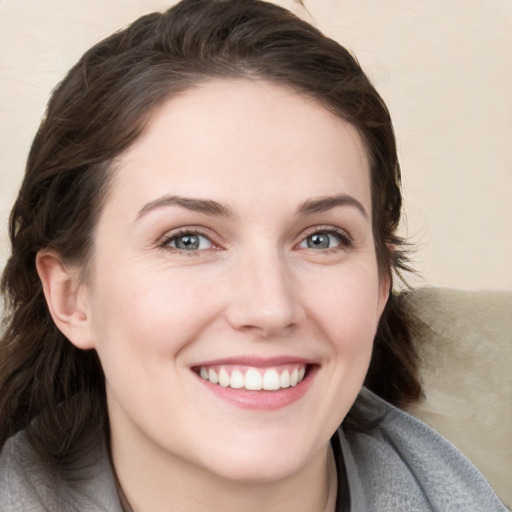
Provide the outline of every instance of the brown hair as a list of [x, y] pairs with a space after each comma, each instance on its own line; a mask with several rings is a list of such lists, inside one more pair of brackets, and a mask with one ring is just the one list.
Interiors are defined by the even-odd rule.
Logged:
[[[211, 78], [254, 77], [284, 84], [311, 96], [357, 128], [365, 144], [371, 165], [374, 237], [380, 274], [390, 276], [407, 269], [402, 242], [396, 233], [401, 213], [400, 173], [392, 125], [387, 108], [353, 56], [347, 50], [283, 8], [257, 0], [185, 0], [163, 14], [155, 13], [142, 17], [124, 30], [114, 34], [88, 50], [54, 91], [28, 157], [26, 173], [10, 219], [11, 256], [4, 271], [1, 285], [8, 313], [0, 346], [0, 446], [15, 432], [26, 427], [31, 443], [44, 458], [64, 471], [72, 467], [86, 438], [108, 424], [103, 373], [96, 352], [78, 350], [60, 333], [50, 317], [35, 266], [36, 253], [45, 247], [58, 251], [65, 260], [85, 265], [89, 257], [97, 218], [109, 189], [111, 162], [137, 139], [152, 112], [171, 96]], [[399, 406], [419, 398], [421, 391], [406, 313], [401, 301], [391, 296], [380, 323], [366, 384], [376, 393]], [[350, 428], [362, 428], [363, 420], [353, 409], [344, 422]]]

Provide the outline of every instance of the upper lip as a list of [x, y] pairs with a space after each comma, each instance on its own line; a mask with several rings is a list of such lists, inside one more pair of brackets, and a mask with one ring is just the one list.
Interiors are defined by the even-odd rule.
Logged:
[[288, 364], [303, 364], [307, 365], [314, 364], [319, 364], [315, 361], [308, 358], [286, 355], [282, 356], [264, 357], [246, 355], [244, 356], [233, 356], [202, 361], [192, 365], [193, 368], [204, 366], [225, 365], [239, 365], [255, 367], [267, 367], [278, 366]]

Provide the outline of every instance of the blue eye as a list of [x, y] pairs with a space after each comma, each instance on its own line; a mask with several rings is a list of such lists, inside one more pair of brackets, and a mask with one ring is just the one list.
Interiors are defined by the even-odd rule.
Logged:
[[195, 233], [186, 233], [170, 236], [165, 242], [164, 246], [174, 248], [179, 250], [188, 251], [202, 250], [209, 249], [213, 248], [213, 243], [205, 236]]
[[325, 230], [321, 231], [319, 230], [306, 237], [299, 245], [299, 247], [313, 249], [322, 250], [335, 248], [341, 246], [350, 246], [350, 241], [348, 236], [335, 230]]

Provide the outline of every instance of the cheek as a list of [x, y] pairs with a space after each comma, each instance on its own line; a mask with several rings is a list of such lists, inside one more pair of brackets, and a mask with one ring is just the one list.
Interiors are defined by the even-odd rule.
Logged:
[[[170, 401], [168, 396], [161, 396], [161, 392], [180, 385], [180, 372], [174, 371], [180, 364], [179, 352], [199, 337], [202, 326], [201, 313], [198, 309], [198, 292], [180, 280], [168, 280], [145, 273], [97, 290], [95, 297], [94, 333], [97, 351], [104, 371], [111, 403], [119, 403], [123, 409], [129, 410], [132, 406], [161, 412], [164, 406], [176, 406], [179, 396]], [[120, 275], [129, 276], [120, 270]], [[179, 403], [180, 408], [187, 405]]]
[[336, 273], [331, 272], [325, 279], [312, 281], [305, 289], [307, 293], [310, 314], [322, 323], [322, 327], [330, 333], [330, 338], [336, 341], [340, 348], [355, 349], [363, 342], [372, 342], [377, 328], [380, 314], [379, 300], [380, 296], [379, 282], [376, 270], [371, 264], [367, 266], [352, 266], [342, 269]]
[[190, 339], [195, 337], [214, 315], [215, 303], [207, 299], [216, 295], [212, 292], [206, 294], [203, 286], [199, 286], [201, 279], [188, 280], [186, 272], [172, 271], [160, 272], [155, 268], [150, 272], [129, 272], [125, 269], [119, 269], [115, 276], [107, 277], [103, 280], [104, 286], [97, 287], [94, 303], [94, 334], [99, 352], [116, 351], [118, 358], [126, 353], [144, 359], [176, 352]]

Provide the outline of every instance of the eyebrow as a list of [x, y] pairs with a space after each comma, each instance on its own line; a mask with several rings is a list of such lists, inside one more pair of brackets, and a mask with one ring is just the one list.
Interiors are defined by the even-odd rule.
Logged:
[[[190, 198], [174, 195], [166, 195], [146, 204], [137, 214], [137, 220], [152, 211], [163, 207], [178, 206], [192, 211], [199, 212], [204, 214], [225, 217], [235, 217], [234, 213], [230, 207], [216, 201], [207, 199]], [[368, 213], [361, 203], [352, 196], [345, 194], [339, 194], [339, 195], [314, 198], [308, 200], [300, 204], [296, 211], [296, 215], [310, 215], [327, 211], [340, 206], [346, 206], [355, 207], [367, 220], [369, 217]]]
[[369, 219], [369, 215], [365, 208], [358, 200], [351, 196], [346, 194], [338, 194], [340, 195], [322, 197], [309, 199], [300, 205], [299, 206], [296, 213], [299, 215], [308, 215], [325, 212], [339, 206], [345, 206], [354, 207], [367, 219]]
[[193, 198], [189, 198], [173, 195], [165, 195], [145, 205], [137, 214], [137, 220], [152, 211], [156, 209], [164, 207], [177, 206], [193, 211], [215, 216], [230, 217], [234, 217], [234, 214], [230, 207], [222, 204], [213, 200]]

